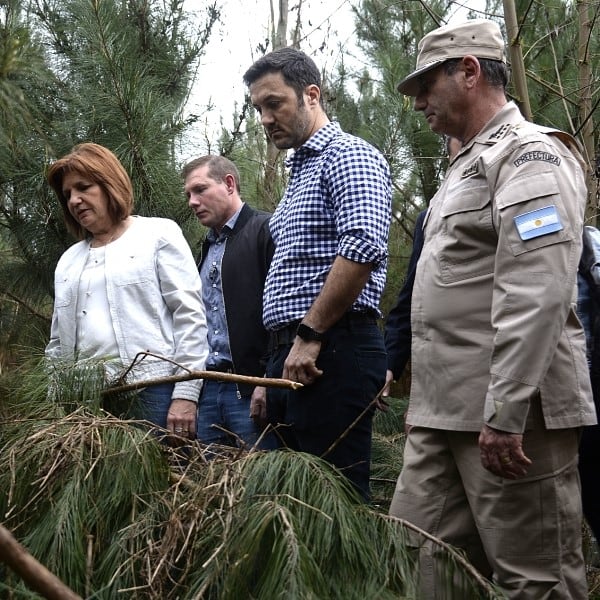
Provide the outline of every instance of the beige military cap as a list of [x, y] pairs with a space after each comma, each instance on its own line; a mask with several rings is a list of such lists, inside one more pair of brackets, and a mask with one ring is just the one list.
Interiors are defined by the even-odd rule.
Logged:
[[434, 30], [423, 37], [418, 46], [418, 55], [415, 70], [400, 82], [397, 88], [399, 92], [409, 96], [417, 95], [419, 88], [419, 78], [422, 74], [452, 58], [461, 58], [467, 55], [472, 55], [478, 58], [495, 60], [505, 62], [505, 45], [499, 26], [494, 22], [483, 19], [473, 19], [462, 23], [443, 26]]

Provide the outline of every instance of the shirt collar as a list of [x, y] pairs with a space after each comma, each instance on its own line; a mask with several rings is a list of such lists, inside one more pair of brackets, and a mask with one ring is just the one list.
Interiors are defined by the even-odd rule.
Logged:
[[515, 102], [509, 101], [488, 121], [477, 135], [468, 143], [464, 146], [471, 146], [475, 142], [483, 144], [493, 144], [506, 135], [515, 124], [525, 120]]
[[235, 212], [225, 224], [218, 234], [214, 228], [210, 229], [207, 235], [207, 240], [212, 243], [220, 239], [226, 238], [231, 232], [234, 228], [236, 224], [244, 204], [244, 202], [238, 211]]
[[291, 166], [293, 160], [297, 155], [311, 153], [317, 154], [323, 151], [333, 139], [342, 133], [339, 123], [332, 121], [316, 131], [296, 152], [286, 159], [286, 166]]

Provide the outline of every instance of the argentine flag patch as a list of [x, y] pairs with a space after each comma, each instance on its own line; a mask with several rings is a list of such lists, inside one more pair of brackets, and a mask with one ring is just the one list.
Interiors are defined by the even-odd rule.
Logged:
[[551, 205], [546, 207], [525, 213], [514, 217], [514, 221], [519, 234], [522, 240], [527, 240], [551, 233], [559, 231], [563, 229], [556, 207]]

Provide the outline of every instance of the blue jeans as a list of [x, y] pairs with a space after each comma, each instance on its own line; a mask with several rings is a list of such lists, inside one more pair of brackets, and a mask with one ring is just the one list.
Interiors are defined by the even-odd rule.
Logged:
[[[317, 361], [317, 367], [323, 370], [323, 375], [312, 384], [297, 390], [267, 388], [269, 419], [272, 423], [282, 423], [287, 426], [278, 429], [286, 446], [292, 449], [320, 456], [340, 469], [354, 485], [366, 501], [369, 497], [372, 424], [374, 407], [370, 405], [384, 384], [387, 365], [386, 353], [382, 334], [374, 321], [353, 321], [343, 320], [328, 331]], [[283, 366], [292, 345], [283, 345], [274, 350], [267, 365], [267, 376], [279, 378], [282, 374]]]
[[140, 392], [134, 402], [130, 412], [130, 416], [135, 419], [146, 420], [162, 428], [166, 428], [168, 411], [170, 406], [174, 387], [174, 384], [166, 383], [145, 388]]
[[261, 449], [271, 449], [275, 447], [275, 439], [272, 433], [260, 438], [261, 432], [250, 416], [250, 396], [242, 396], [239, 392], [236, 383], [205, 380], [202, 389], [198, 405], [196, 438], [202, 443], [251, 448], [255, 446]]

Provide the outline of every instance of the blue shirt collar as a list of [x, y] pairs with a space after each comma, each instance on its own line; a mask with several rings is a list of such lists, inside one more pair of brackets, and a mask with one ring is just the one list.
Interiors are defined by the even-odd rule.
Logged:
[[213, 243], [220, 239], [227, 237], [234, 228], [236, 224], [244, 204], [243, 202], [242, 205], [238, 211], [228, 220], [219, 233], [213, 228], [210, 229], [207, 235], [207, 240], [212, 243]]

